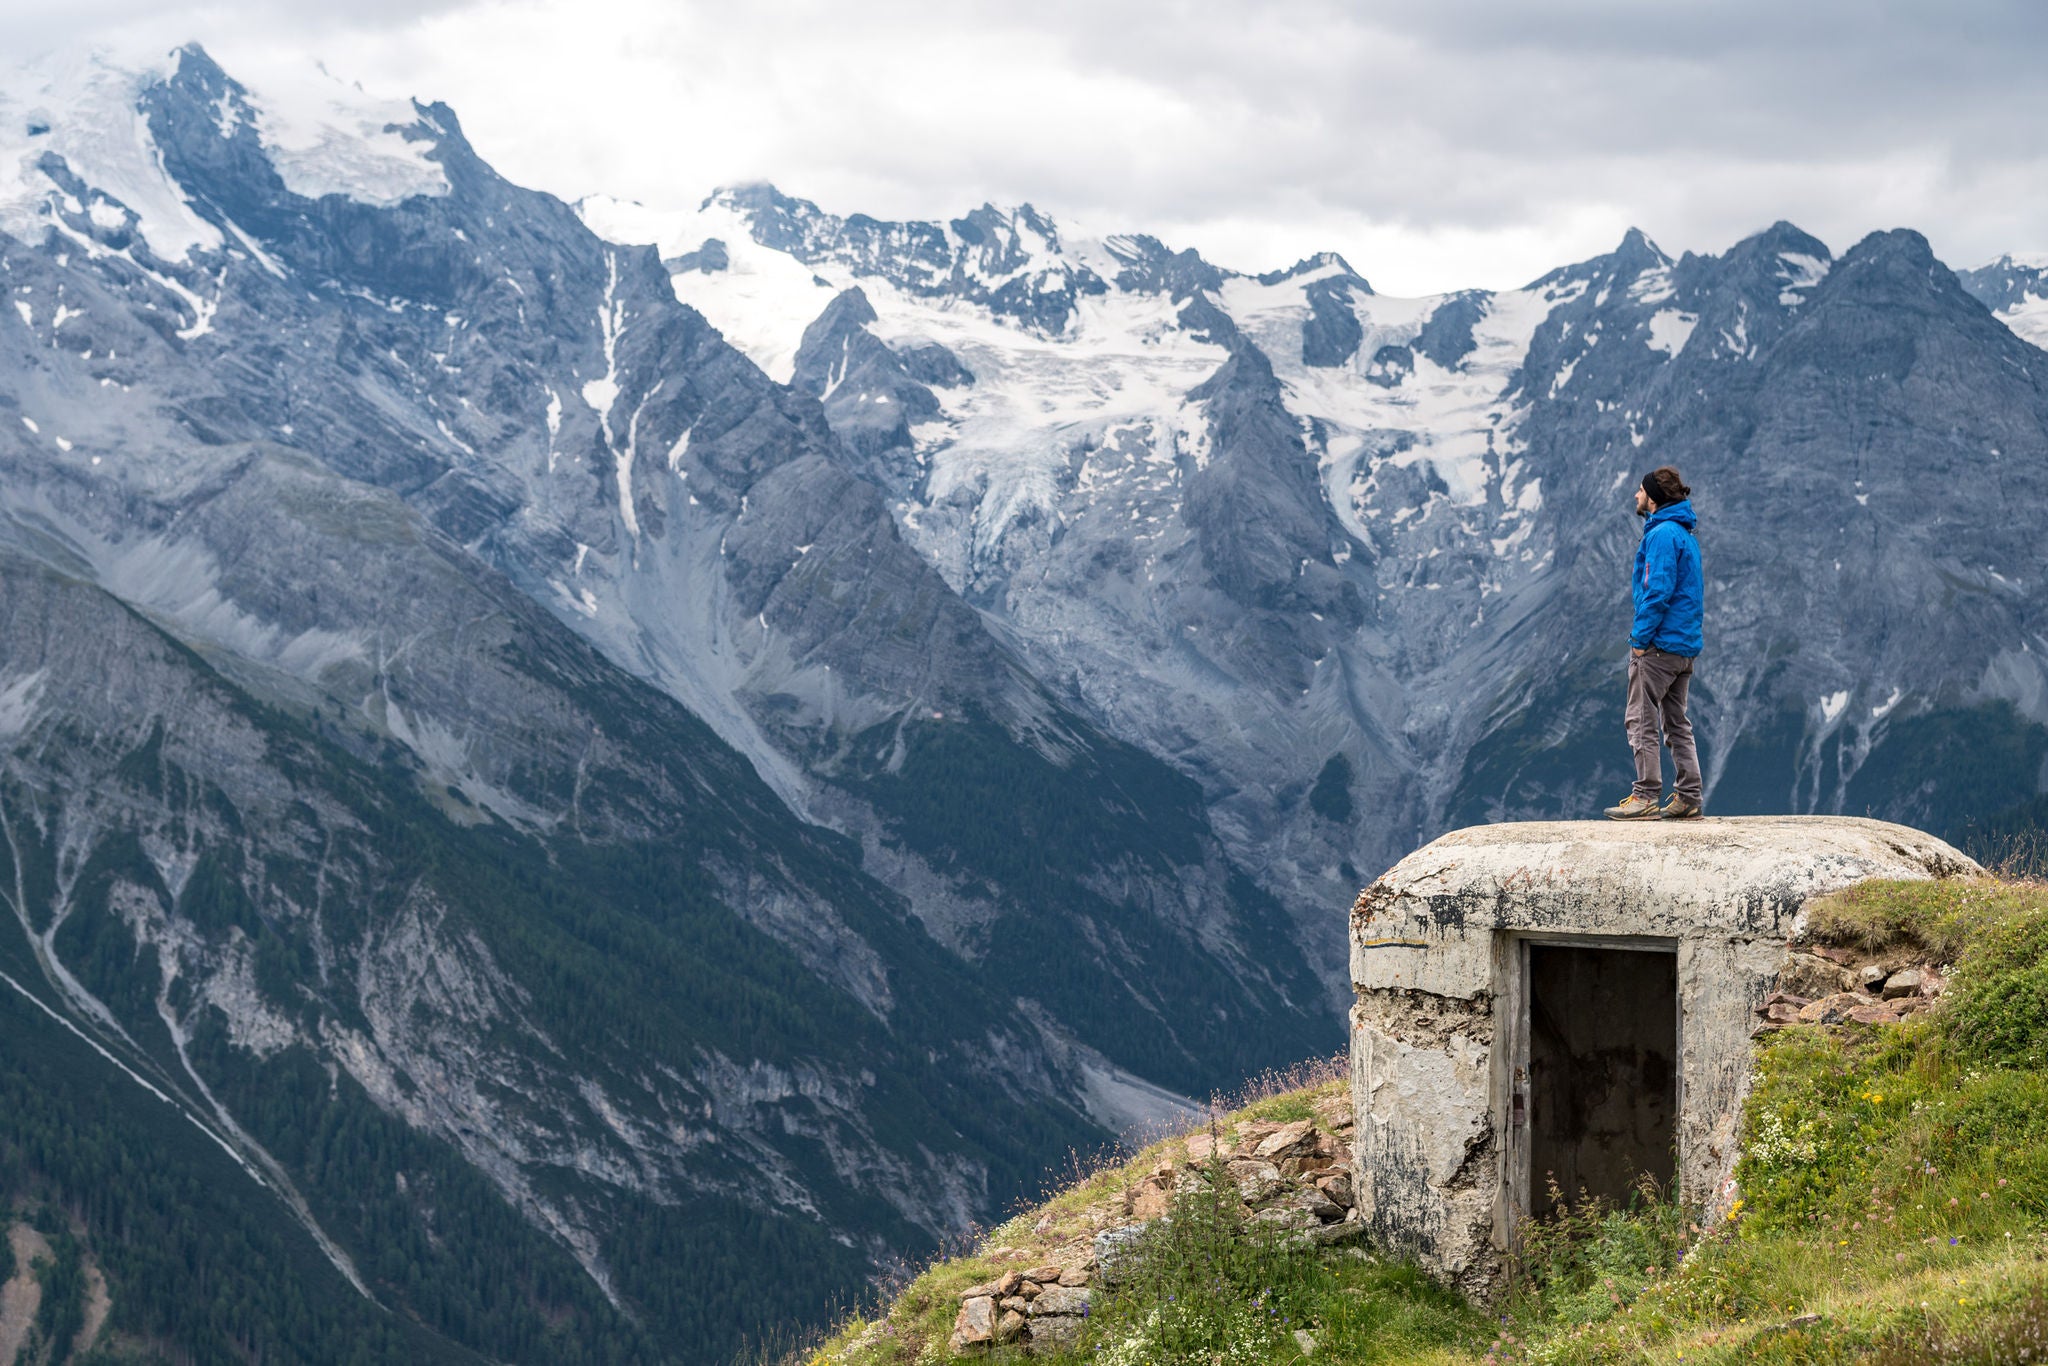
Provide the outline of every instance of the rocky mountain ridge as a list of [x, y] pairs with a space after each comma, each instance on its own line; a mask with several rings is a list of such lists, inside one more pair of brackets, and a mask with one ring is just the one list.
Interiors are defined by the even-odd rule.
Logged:
[[[756, 358], [820, 397], [852, 468], [887, 491], [906, 540], [1016, 641], [1036, 672], [1109, 729], [1199, 777], [1227, 848], [1292, 908], [1308, 943], [1328, 931], [1314, 910], [1428, 834], [1468, 821], [1592, 810], [1628, 780], [1610, 725], [1632, 532], [1628, 492], [1645, 467], [1675, 462], [1695, 481], [1710, 572], [1709, 647], [1695, 695], [1717, 811], [1873, 811], [1957, 831], [2035, 800], [2047, 751], [2038, 626], [2023, 590], [2040, 557], [2016, 535], [2036, 494], [2011, 477], [2044, 459], [2043, 355], [2030, 341], [2028, 267], [1953, 276], [1913, 232], [1876, 233], [1844, 255], [1783, 222], [1718, 255], [1671, 258], [1633, 231], [1608, 255], [1554, 271], [1521, 290], [1392, 300], [1330, 254], [1261, 277], [1233, 273], [1144, 237], [1075, 237], [1029, 207], [930, 225], [841, 218], [766, 187], [716, 193], [693, 215], [589, 199], [583, 217], [614, 240], [654, 241], [671, 261], [713, 242], [724, 266], [675, 271], [673, 288]], [[991, 290], [1035, 286], [1053, 303], [1027, 316], [991, 303]], [[1976, 785], [1924, 777], [1968, 750], [1987, 765]], [[1029, 243], [990, 259], [986, 243]]]

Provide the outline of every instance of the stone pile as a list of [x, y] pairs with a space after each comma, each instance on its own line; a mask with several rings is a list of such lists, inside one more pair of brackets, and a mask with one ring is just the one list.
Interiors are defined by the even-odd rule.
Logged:
[[1901, 961], [1864, 961], [1850, 951], [1838, 948], [1808, 946], [1794, 949], [1779, 982], [1779, 989], [1757, 1007], [1761, 1031], [1793, 1024], [1893, 1023], [1929, 1009], [1946, 988], [1946, 977], [1934, 966]]
[[[1030, 1351], [1072, 1346], [1092, 1309], [1096, 1290], [1115, 1285], [1146, 1225], [1166, 1215], [1176, 1194], [1205, 1190], [1220, 1173], [1252, 1223], [1270, 1226], [1305, 1246], [1334, 1246], [1362, 1239], [1364, 1228], [1356, 1211], [1349, 1136], [1353, 1121], [1348, 1094], [1321, 1100], [1314, 1118], [1290, 1122], [1243, 1121], [1169, 1143], [1157, 1165], [1117, 1195], [1088, 1208], [1085, 1220], [1095, 1237], [1042, 1256], [1042, 1264], [1017, 1268], [964, 1290], [949, 1347], [955, 1356], [1010, 1343]], [[1033, 1256], [1019, 1249], [992, 1248], [984, 1255], [995, 1262]], [[1051, 1232], [1049, 1221], [1041, 1221], [1039, 1232]]]
[[1092, 1306], [1093, 1256], [1007, 1272], [993, 1280], [969, 1287], [964, 1293], [949, 1345], [955, 1356], [978, 1347], [1015, 1342], [1045, 1348], [1073, 1344]]

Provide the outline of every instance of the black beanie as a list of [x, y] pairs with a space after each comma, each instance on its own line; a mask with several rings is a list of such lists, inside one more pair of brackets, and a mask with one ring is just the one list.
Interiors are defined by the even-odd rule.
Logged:
[[1678, 470], [1669, 466], [1662, 466], [1644, 475], [1641, 486], [1651, 501], [1660, 506], [1669, 505], [1689, 497], [1690, 487], [1684, 484]]

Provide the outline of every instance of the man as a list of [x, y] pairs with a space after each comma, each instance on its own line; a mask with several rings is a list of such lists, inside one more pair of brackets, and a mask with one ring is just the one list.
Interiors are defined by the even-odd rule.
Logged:
[[[1703, 643], [1703, 572], [1688, 489], [1675, 468], [1663, 466], [1645, 475], [1635, 494], [1636, 514], [1647, 519], [1635, 559], [1626, 727], [1636, 766], [1636, 779], [1630, 796], [1605, 814], [1619, 820], [1698, 818], [1702, 813], [1703, 779], [1685, 702], [1694, 665]], [[1672, 751], [1676, 772], [1673, 797], [1661, 807], [1660, 723], [1664, 742]]]

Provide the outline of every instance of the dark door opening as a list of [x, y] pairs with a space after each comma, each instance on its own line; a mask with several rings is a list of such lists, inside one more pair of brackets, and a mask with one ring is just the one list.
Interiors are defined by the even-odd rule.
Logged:
[[1528, 948], [1530, 1209], [1541, 1215], [1553, 1211], [1552, 1182], [1574, 1204], [1585, 1194], [1623, 1205], [1646, 1173], [1668, 1190], [1675, 1174], [1677, 1101], [1676, 952], [1539, 944]]

